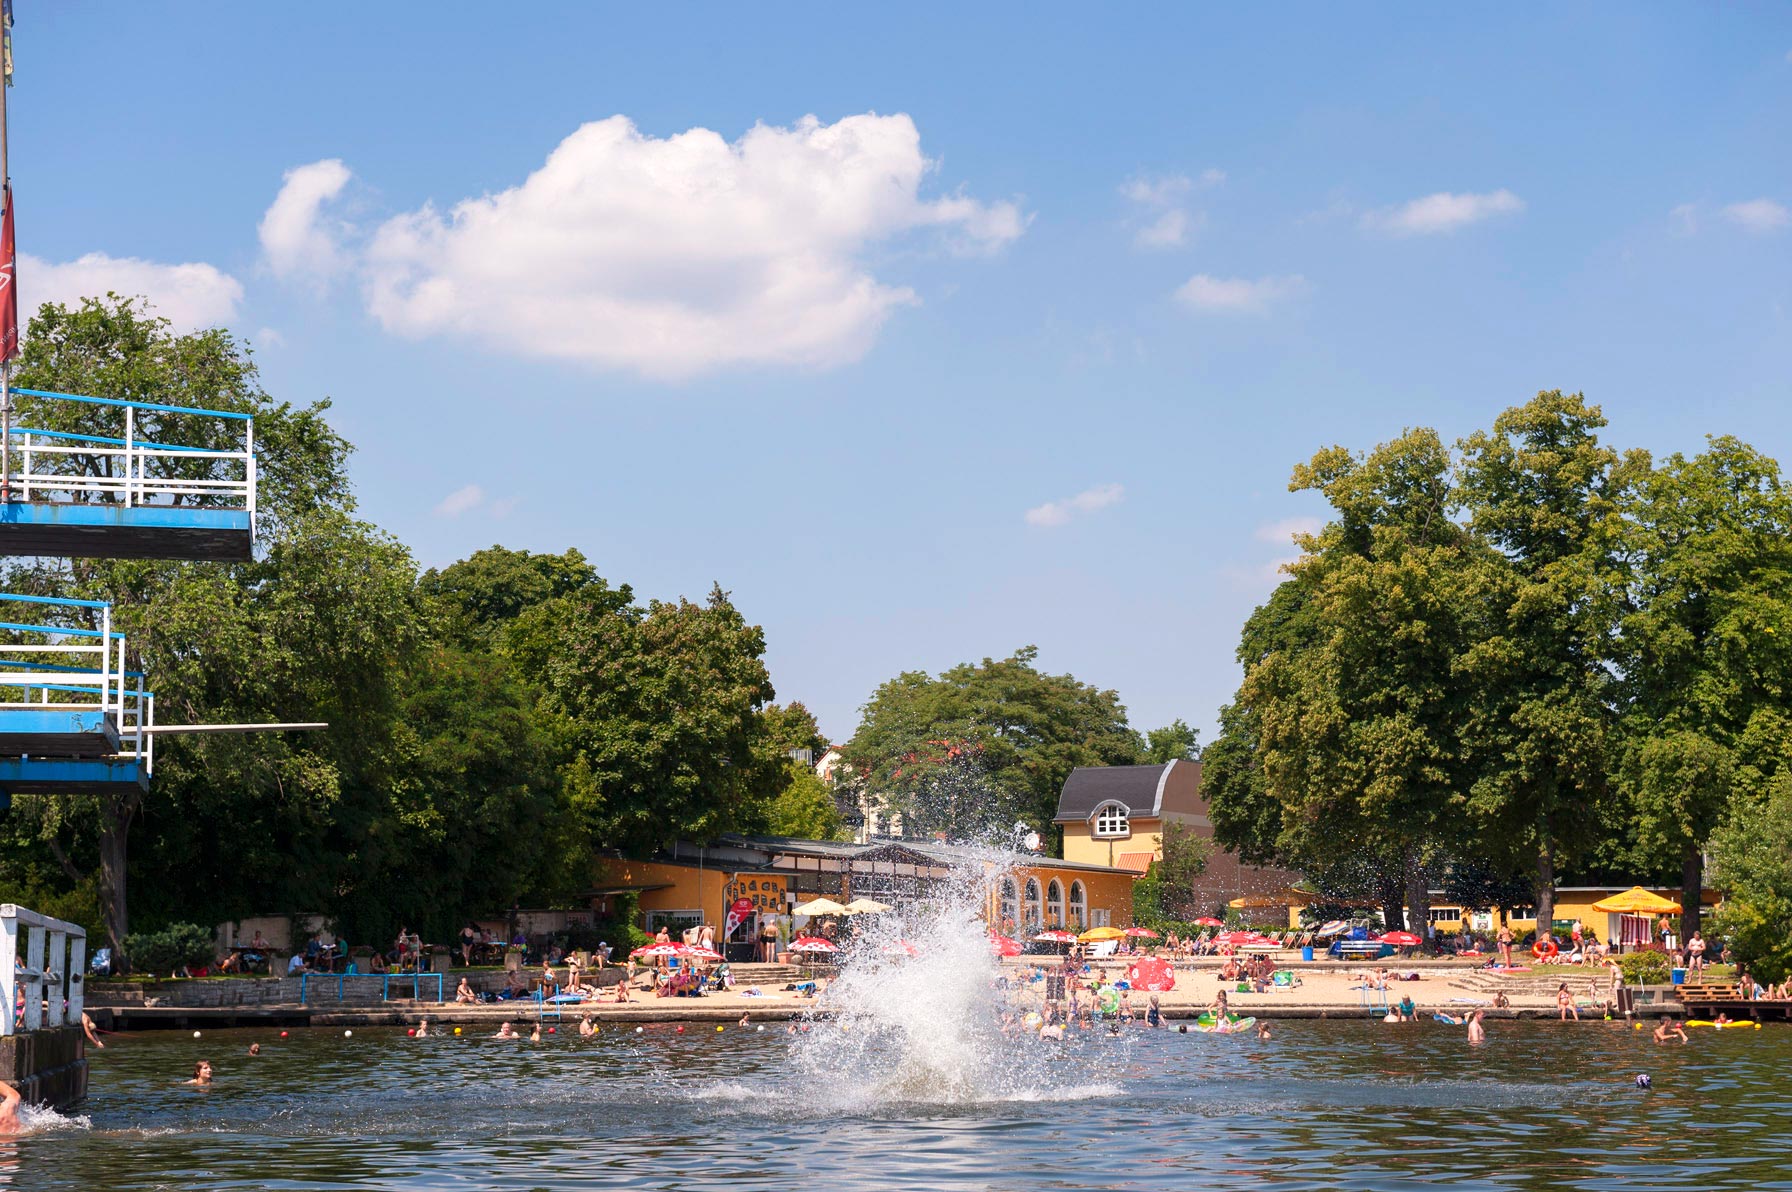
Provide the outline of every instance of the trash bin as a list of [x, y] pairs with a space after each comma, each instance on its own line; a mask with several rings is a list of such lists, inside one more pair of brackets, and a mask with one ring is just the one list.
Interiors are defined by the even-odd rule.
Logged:
[[1303, 962], [1310, 962], [1314, 960], [1314, 950], [1312, 946], [1308, 945], [1301, 948], [1301, 954]]
[[1684, 983], [1686, 971], [1684, 968], [1675, 967], [1671, 971], [1671, 983], [1676, 986], [1682, 985]]

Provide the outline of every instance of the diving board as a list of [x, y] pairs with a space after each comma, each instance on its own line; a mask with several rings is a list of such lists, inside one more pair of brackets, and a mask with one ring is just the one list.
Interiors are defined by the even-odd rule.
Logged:
[[0, 497], [0, 554], [25, 556], [240, 561], [251, 559], [256, 507], [256, 465], [252, 416], [243, 413], [16, 388], [9, 390], [26, 425], [13, 425], [6, 438]]

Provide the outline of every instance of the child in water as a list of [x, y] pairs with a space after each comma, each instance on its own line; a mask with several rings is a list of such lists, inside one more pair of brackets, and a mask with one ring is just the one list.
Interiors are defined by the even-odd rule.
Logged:
[[1151, 994], [1149, 998], [1145, 1018], [1146, 1025], [1151, 1028], [1160, 1028], [1164, 1026], [1160, 1006], [1158, 994]]

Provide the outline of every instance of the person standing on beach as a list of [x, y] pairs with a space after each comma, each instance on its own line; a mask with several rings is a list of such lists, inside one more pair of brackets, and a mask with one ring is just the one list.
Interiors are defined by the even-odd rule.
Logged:
[[1502, 924], [1497, 936], [1498, 947], [1501, 957], [1501, 966], [1509, 969], [1512, 965], [1511, 950], [1513, 942], [1513, 934], [1509, 925]]

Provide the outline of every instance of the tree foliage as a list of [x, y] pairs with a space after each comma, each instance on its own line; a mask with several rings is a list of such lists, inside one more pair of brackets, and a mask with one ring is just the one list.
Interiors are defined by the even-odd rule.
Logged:
[[881, 685], [863, 708], [861, 722], [844, 751], [856, 777], [884, 807], [901, 815], [910, 834], [942, 830], [961, 837], [1006, 828], [1018, 819], [1043, 832], [1052, 821], [1063, 782], [1077, 766], [1137, 763], [1143, 757], [1143, 744], [1128, 724], [1117, 694], [1064, 675], [1047, 674], [1036, 668], [1037, 649], [1029, 645], [1005, 659], [960, 664], [936, 676], [909, 671]]

